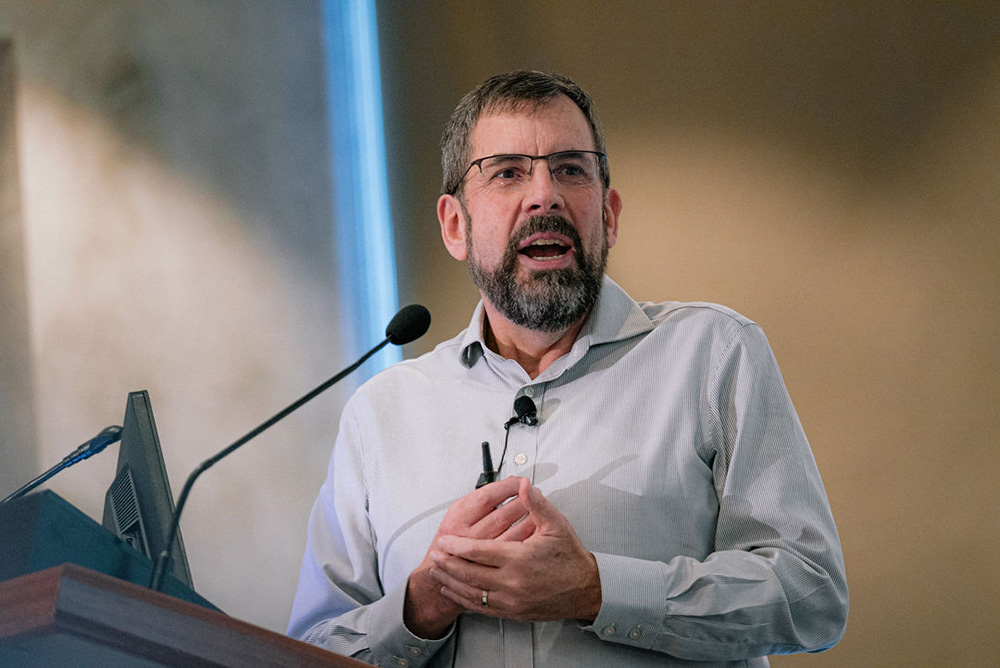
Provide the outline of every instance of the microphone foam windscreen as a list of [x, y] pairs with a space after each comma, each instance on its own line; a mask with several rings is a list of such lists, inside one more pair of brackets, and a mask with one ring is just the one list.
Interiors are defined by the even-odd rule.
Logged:
[[529, 397], [525, 395], [521, 395], [514, 401], [514, 409], [518, 419], [524, 423], [532, 426], [537, 423], [537, 409], [533, 400]]
[[429, 328], [431, 320], [430, 312], [423, 306], [414, 304], [401, 308], [390, 322], [385, 331], [386, 338], [395, 345], [402, 345], [413, 341], [425, 334]]

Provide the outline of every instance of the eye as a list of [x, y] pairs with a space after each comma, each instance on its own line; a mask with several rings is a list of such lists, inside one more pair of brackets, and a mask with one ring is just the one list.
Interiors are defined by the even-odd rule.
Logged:
[[508, 167], [497, 172], [492, 178], [503, 180], [509, 180], [519, 178], [523, 175], [519, 169], [515, 167]]
[[496, 156], [482, 163], [482, 170], [488, 181], [496, 183], [505, 184], [516, 182], [525, 179], [530, 167], [530, 163], [520, 156]]
[[557, 166], [554, 171], [557, 175], [570, 176], [568, 177], [581, 176], [586, 173], [585, 169], [579, 164], [565, 163]]
[[575, 184], [585, 183], [595, 178], [596, 170], [596, 163], [592, 154], [569, 152], [553, 156], [550, 169], [555, 177], [566, 183]]

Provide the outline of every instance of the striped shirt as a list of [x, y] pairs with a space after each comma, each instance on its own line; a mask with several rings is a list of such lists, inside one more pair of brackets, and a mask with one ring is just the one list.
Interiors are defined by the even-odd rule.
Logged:
[[[839, 539], [815, 462], [765, 336], [757, 324], [722, 306], [699, 303], [637, 303], [606, 277], [599, 301], [570, 351], [533, 380], [517, 363], [493, 353], [483, 344], [481, 303], [466, 330], [424, 356], [391, 367], [364, 384], [345, 407], [329, 470], [310, 517], [307, 545], [288, 633], [336, 652], [381, 666], [569, 667], [588, 666], [767, 666], [766, 654], [828, 649], [842, 637], [847, 613], [847, 591]], [[601, 579], [602, 608], [591, 626], [571, 620], [540, 623], [503, 621], [471, 613], [463, 614], [444, 639], [429, 641], [412, 636], [401, 621], [407, 576], [421, 561], [449, 505], [472, 489], [482, 468], [480, 442], [489, 441], [497, 463], [515, 397], [530, 395], [538, 408], [538, 425], [512, 425], [502, 474], [528, 477], [569, 520], [584, 545], [596, 556]]]

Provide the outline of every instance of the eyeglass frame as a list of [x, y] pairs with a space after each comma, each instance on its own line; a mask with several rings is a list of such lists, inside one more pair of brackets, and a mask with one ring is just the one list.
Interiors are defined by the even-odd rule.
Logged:
[[544, 159], [548, 165], [549, 158], [556, 155], [575, 153], [582, 154], [594, 154], [598, 159], [599, 178], [606, 188], [608, 186], [606, 174], [606, 170], [602, 170], [602, 165], [606, 164], [607, 154], [603, 152], [593, 150], [572, 149], [568, 150], [558, 151], [545, 155], [535, 156], [524, 154], [508, 153], [496, 154], [482, 157], [472, 161], [455, 184], [446, 194], [453, 196], [457, 193], [464, 180], [473, 167], [478, 167], [482, 174], [482, 162], [494, 158], [528, 158], [532, 163], [528, 173], [529, 176], [533, 175], [534, 162]]

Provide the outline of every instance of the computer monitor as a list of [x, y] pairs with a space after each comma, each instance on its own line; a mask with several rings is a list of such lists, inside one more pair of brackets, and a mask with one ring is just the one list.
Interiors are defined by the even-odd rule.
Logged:
[[[115, 478], [107, 492], [102, 524], [132, 547], [152, 560], [165, 548], [172, 515], [175, 507], [163, 459], [148, 393], [143, 389], [128, 395]], [[181, 535], [179, 529], [171, 552], [172, 562], [171, 575], [188, 587], [192, 587], [192, 580]]]

